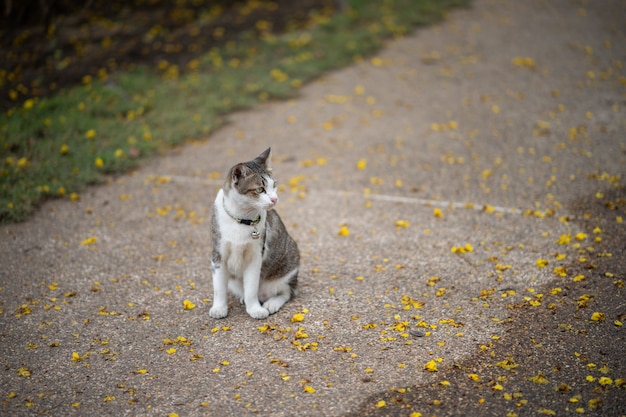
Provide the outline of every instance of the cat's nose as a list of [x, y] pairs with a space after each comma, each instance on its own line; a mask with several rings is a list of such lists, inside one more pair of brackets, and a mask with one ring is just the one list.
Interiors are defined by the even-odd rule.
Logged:
[[270, 197], [271, 202], [272, 204], [276, 204], [278, 200], [278, 197]]

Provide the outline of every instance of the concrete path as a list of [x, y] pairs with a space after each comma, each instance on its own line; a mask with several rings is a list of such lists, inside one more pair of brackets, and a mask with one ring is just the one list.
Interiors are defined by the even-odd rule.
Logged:
[[[254, 414], [266, 416], [429, 415], [626, 415], [624, 335], [626, 312], [625, 281], [626, 69], [626, 3], [622, 0], [581, 2], [565, 0], [476, 0], [471, 9], [454, 11], [444, 23], [391, 42], [379, 55], [307, 85], [297, 100], [270, 104], [232, 116], [232, 123], [202, 143], [191, 144], [145, 164], [140, 170], [84, 192], [79, 202], [53, 201], [27, 222], [0, 229], [0, 411], [7, 415], [144, 415], [217, 416]], [[211, 204], [229, 166], [257, 155], [270, 144], [275, 152], [274, 171], [281, 185], [278, 211], [302, 250], [301, 295], [265, 321], [254, 321], [232, 298], [229, 318], [217, 321], [208, 317], [212, 296], [209, 227]], [[195, 308], [183, 309], [187, 299]]]

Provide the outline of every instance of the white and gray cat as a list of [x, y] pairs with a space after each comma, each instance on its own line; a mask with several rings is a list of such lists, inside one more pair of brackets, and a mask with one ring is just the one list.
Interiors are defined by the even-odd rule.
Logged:
[[277, 184], [271, 173], [271, 149], [268, 148], [252, 161], [237, 164], [231, 168], [223, 186], [219, 191], [214, 203], [211, 227], [212, 245], [212, 269], [214, 293], [213, 305], [209, 312], [210, 316], [217, 319], [226, 317], [228, 313], [228, 289], [237, 296], [250, 316], [256, 319], [263, 319], [276, 312], [295, 295], [299, 268], [299, 251], [296, 243], [289, 235], [277, 212], [273, 208], [278, 201]]

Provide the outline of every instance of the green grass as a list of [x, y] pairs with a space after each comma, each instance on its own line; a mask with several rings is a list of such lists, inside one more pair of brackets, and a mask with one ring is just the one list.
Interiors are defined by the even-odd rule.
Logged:
[[466, 5], [470, 0], [352, 0], [347, 11], [328, 17], [312, 16], [310, 29], [278, 35], [268, 34], [260, 38], [249, 33], [241, 34], [240, 38], [195, 60], [189, 68], [179, 68], [164, 61], [155, 68], [144, 68], [115, 74], [103, 79], [84, 78], [83, 84], [48, 98], [32, 99], [0, 116], [0, 222], [7, 223], [25, 220], [45, 200], [51, 198], [80, 198], [78, 193], [87, 186], [102, 181], [108, 174], [125, 172], [136, 166], [139, 160], [191, 139], [206, 137], [224, 122], [224, 116], [236, 110], [249, 108], [262, 101], [296, 96], [299, 87], [328, 70], [345, 66], [379, 49], [384, 39], [409, 33], [414, 27], [438, 22], [449, 8]]

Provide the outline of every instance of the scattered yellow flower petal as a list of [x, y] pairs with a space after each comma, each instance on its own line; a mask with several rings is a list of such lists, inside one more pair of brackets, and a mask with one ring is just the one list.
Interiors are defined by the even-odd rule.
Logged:
[[611, 378], [607, 377], [600, 377], [598, 381], [600, 385], [604, 386], [611, 385], [613, 384], [613, 380]]
[[558, 244], [563, 245], [567, 245], [570, 243], [571, 239], [571, 235], [569, 234], [561, 234], [557, 242]]
[[549, 383], [549, 381], [542, 373], [538, 373], [536, 376], [529, 378], [529, 380], [538, 384], [545, 384]]
[[481, 377], [477, 374], [475, 374], [471, 373], [473, 374], [468, 374], [468, 376], [471, 380], [475, 382], [479, 382], [481, 381]]
[[378, 408], [382, 408], [386, 406], [386, 401], [382, 400], [381, 400], [377, 402], [376, 407]]
[[431, 360], [424, 365], [424, 369], [430, 372], [437, 372], [437, 365], [435, 361], [433, 360]]
[[605, 314], [600, 312], [594, 312], [591, 316], [591, 320], [594, 321], [604, 321], [605, 319]]
[[579, 241], [585, 240], [586, 239], [588, 235], [585, 233], [581, 233], [583, 232], [576, 234], [575, 239]]
[[383, 65], [383, 60], [379, 57], [373, 57], [371, 60], [372, 65], [379, 67]]
[[548, 265], [549, 262], [547, 260], [543, 259], [539, 259], [536, 261], [536, 265], [542, 268]]
[[357, 169], [360, 170], [364, 170], [366, 168], [367, 164], [367, 160], [365, 159], [360, 159], [357, 163]]
[[409, 227], [409, 222], [405, 220], [397, 220], [395, 224], [397, 228], [405, 228]]
[[305, 315], [301, 313], [297, 313], [292, 316], [291, 321], [295, 323], [296, 322], [302, 322], [304, 319]]
[[86, 132], [85, 136], [87, 139], [91, 139], [95, 137], [96, 135], [96, 131], [94, 129], [90, 129]]
[[512, 61], [514, 65], [520, 67], [535, 68], [536, 64], [533, 58], [527, 57], [513, 57]]
[[350, 234], [350, 232], [348, 228], [345, 225], [341, 227], [338, 233], [338, 235], [343, 236], [349, 236]]
[[81, 242], [81, 245], [89, 245], [94, 243], [98, 240], [97, 239], [96, 237], [89, 237]]
[[469, 252], [473, 252], [474, 249], [472, 245], [468, 243], [461, 247], [454, 246], [451, 248], [451, 252], [454, 253], [458, 253], [463, 254]]
[[308, 385], [305, 385], [303, 388], [304, 392], [310, 393], [314, 393], [317, 391], [314, 388]]
[[28, 98], [23, 104], [24, 109], [29, 110], [33, 107], [36, 101], [36, 100], [32, 98]]

